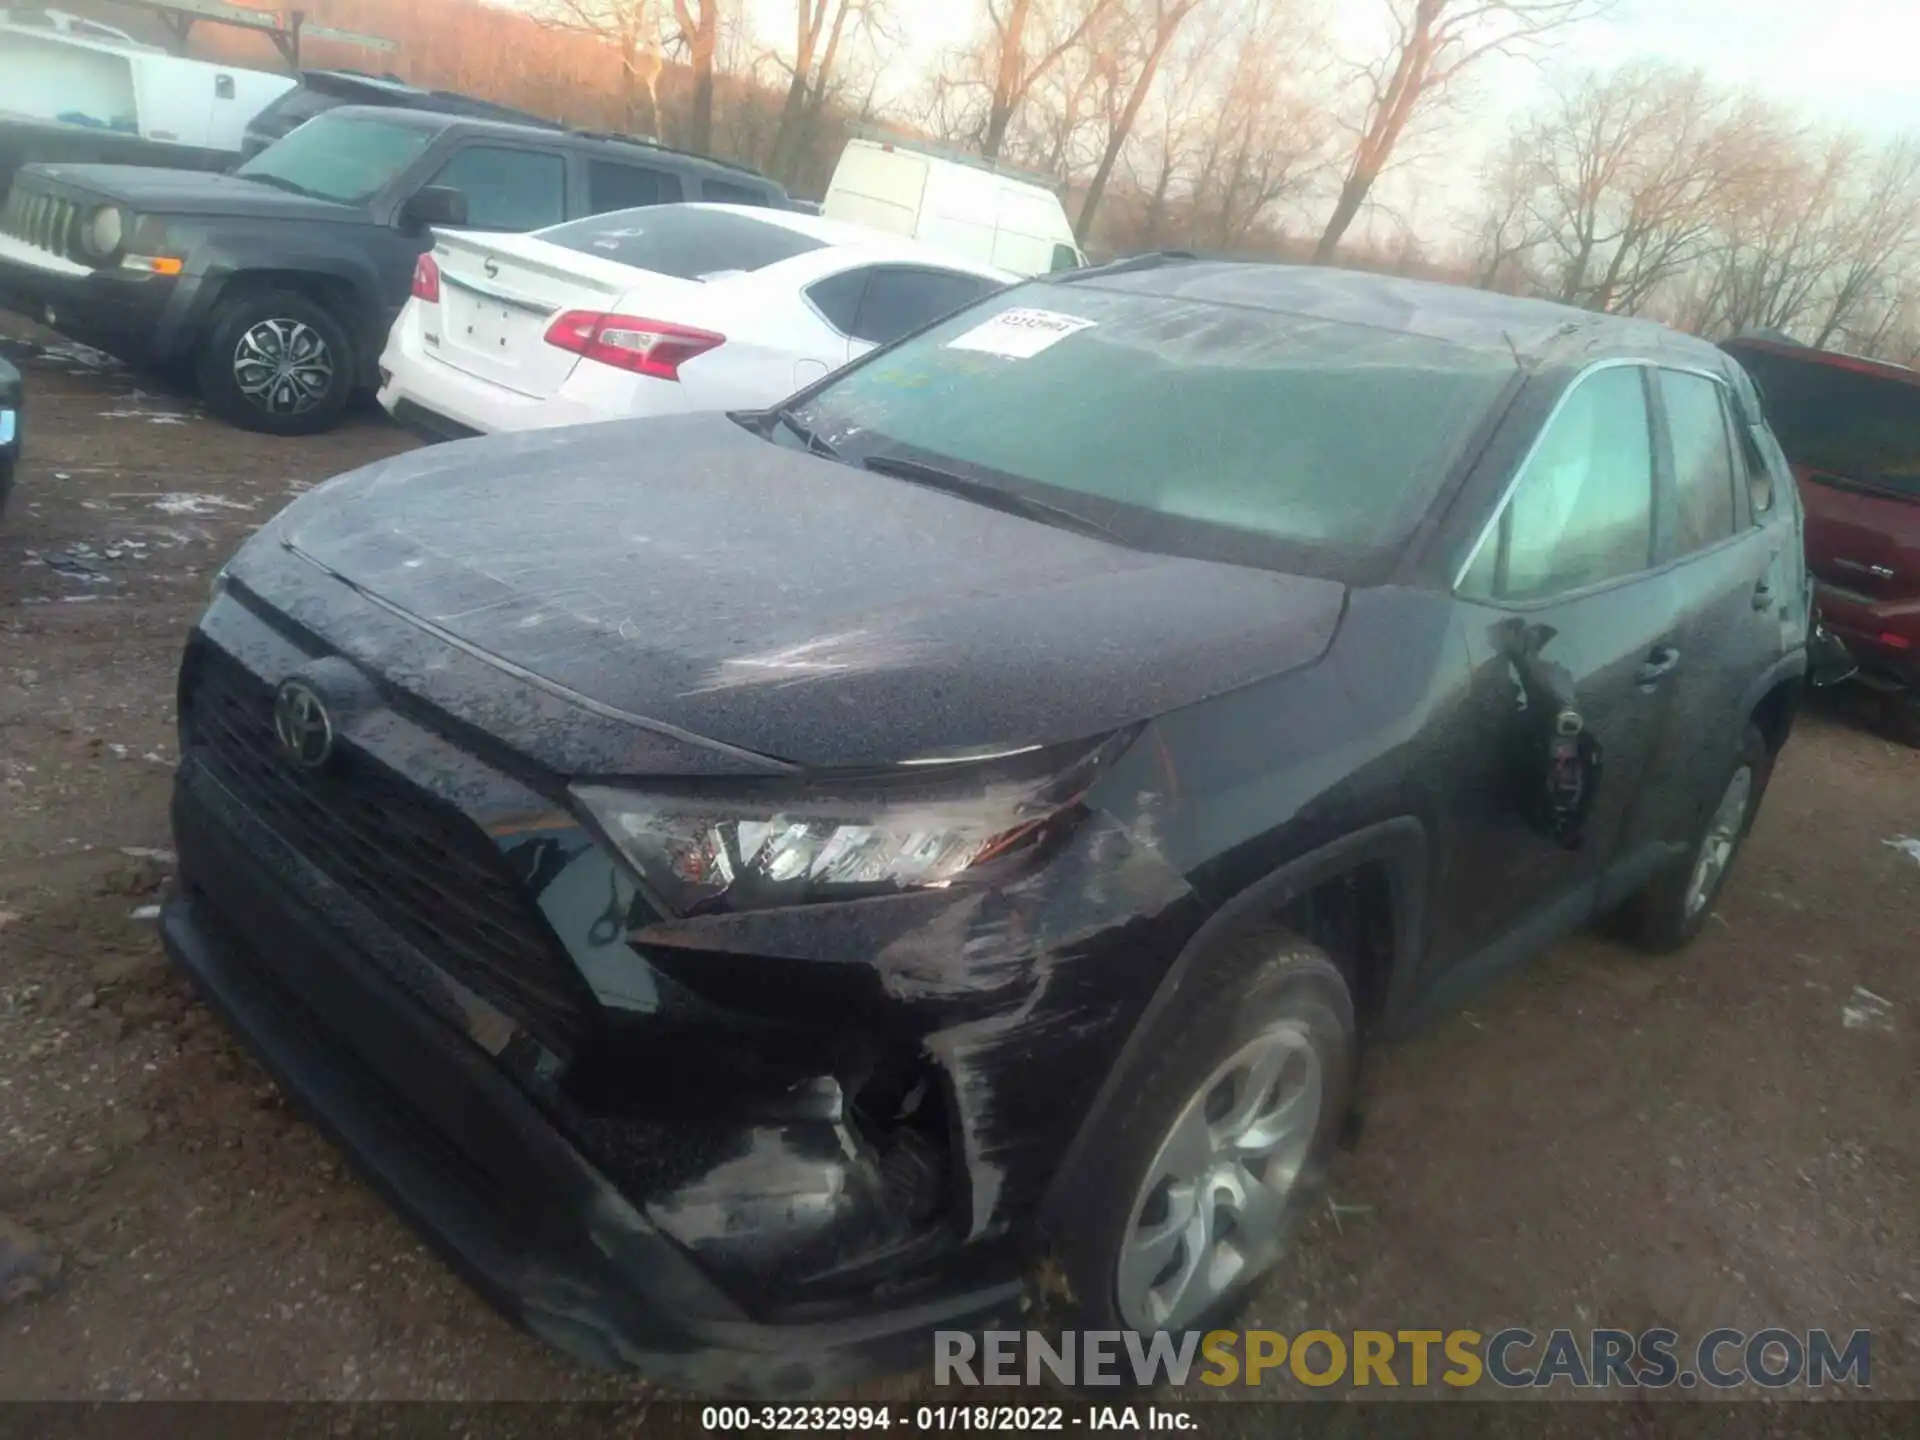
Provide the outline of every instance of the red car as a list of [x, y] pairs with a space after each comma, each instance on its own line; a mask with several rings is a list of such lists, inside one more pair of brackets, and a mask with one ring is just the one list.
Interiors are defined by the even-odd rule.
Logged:
[[1822, 624], [1851, 650], [1859, 680], [1885, 692], [1907, 740], [1920, 746], [1920, 370], [1800, 345], [1785, 340], [1745, 337], [1725, 343], [1760, 387], [1769, 421], [1794, 470], [1806, 514], [1806, 560], [1817, 581], [1816, 602]]

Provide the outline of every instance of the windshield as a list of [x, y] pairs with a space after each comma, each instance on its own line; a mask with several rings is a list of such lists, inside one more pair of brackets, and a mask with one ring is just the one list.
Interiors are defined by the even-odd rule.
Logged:
[[1818, 361], [1781, 355], [1742, 346], [1738, 358], [1761, 389], [1766, 417], [1790, 463], [1797, 468], [1861, 482], [1920, 498], [1920, 376], [1912, 381]]
[[1359, 555], [1397, 548], [1425, 514], [1459, 450], [1516, 373], [1511, 352], [1474, 349], [1393, 331], [1227, 305], [1080, 284], [1030, 284], [1003, 291], [848, 372], [797, 409], [797, 419], [852, 464], [893, 456], [949, 467], [1078, 513], [1137, 546], [1261, 564], [1336, 570]]
[[238, 168], [236, 174], [300, 194], [346, 204], [361, 204], [379, 193], [415, 160], [434, 139], [434, 130], [368, 116], [327, 113], [305, 122]]

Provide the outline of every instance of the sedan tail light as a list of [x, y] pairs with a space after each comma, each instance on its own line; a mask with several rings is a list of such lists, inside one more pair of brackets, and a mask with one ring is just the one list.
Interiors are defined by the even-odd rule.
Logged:
[[725, 343], [724, 335], [660, 321], [627, 315], [575, 310], [562, 313], [554, 320], [545, 335], [546, 343], [620, 369], [669, 380], [679, 380], [678, 366]]
[[411, 293], [414, 298], [437, 304], [440, 300], [440, 275], [439, 268], [431, 253], [423, 253], [417, 261], [412, 282]]

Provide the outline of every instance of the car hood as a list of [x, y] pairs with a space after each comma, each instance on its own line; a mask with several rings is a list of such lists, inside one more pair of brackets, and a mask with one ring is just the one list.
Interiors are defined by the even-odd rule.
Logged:
[[1345, 589], [1334, 581], [1130, 550], [773, 444], [718, 414], [608, 423], [435, 446], [346, 477], [298, 501], [270, 532], [282, 545], [455, 646], [591, 706], [808, 767], [860, 766], [1086, 738], [1311, 662], [1327, 648], [1342, 611]]
[[295, 194], [234, 175], [203, 171], [97, 164], [42, 164], [30, 167], [31, 173], [56, 185], [122, 202], [137, 213], [162, 215], [227, 216], [311, 220], [352, 221], [365, 213], [349, 206]]

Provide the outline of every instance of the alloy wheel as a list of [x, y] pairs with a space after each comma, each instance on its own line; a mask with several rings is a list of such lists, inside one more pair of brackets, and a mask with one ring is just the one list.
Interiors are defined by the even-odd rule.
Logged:
[[297, 415], [309, 412], [326, 399], [334, 383], [335, 369], [331, 352], [323, 337], [309, 325], [292, 319], [265, 319], [248, 328], [236, 343], [232, 370], [236, 387], [253, 405], [274, 415]]
[[1720, 802], [1709, 822], [1698, 852], [1685, 897], [1686, 915], [1690, 921], [1705, 907], [1725, 872], [1741, 835], [1752, 793], [1753, 773], [1750, 766], [1742, 765], [1734, 773]]
[[1132, 1207], [1117, 1266], [1116, 1298], [1123, 1323], [1140, 1332], [1183, 1329], [1270, 1261], [1283, 1240], [1289, 1202], [1299, 1182], [1320, 1124], [1324, 1088], [1323, 1063], [1303, 1022], [1287, 1018], [1266, 1029], [1217, 1067], [1186, 1103], [1159, 1146]]

